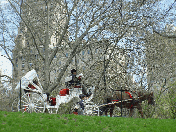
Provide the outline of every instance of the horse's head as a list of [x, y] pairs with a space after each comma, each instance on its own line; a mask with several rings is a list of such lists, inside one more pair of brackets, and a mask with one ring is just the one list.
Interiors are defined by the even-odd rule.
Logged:
[[154, 105], [155, 104], [153, 92], [145, 94], [140, 92], [139, 91], [138, 96], [140, 101], [144, 101], [147, 100], [149, 105]]
[[155, 105], [154, 96], [153, 92], [149, 93], [147, 96], [148, 104], [153, 105]]

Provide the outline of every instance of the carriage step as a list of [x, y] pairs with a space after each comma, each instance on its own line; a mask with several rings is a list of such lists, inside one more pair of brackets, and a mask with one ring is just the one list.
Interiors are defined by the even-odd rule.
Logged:
[[46, 106], [46, 108], [52, 108], [50, 109], [54, 108], [53, 109], [58, 107], [56, 106]]

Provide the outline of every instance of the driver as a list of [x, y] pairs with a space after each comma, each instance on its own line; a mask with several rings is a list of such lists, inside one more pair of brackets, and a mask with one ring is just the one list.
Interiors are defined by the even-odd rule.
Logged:
[[[75, 69], [72, 69], [71, 72], [71, 77], [69, 77], [69, 78], [66, 82], [66, 86], [77, 86], [81, 85], [81, 78], [82, 76], [77, 77], [77, 75], [76, 77], [77, 73]], [[84, 86], [83, 84], [82, 86], [82, 92], [85, 96], [87, 94], [86, 91], [85, 87]]]
[[[24, 89], [24, 91], [25, 93], [29, 92], [33, 92], [31, 90], [27, 90], [30, 89], [28, 88], [35, 89], [37, 88], [35, 87], [30, 83], [27, 88], [27, 89]], [[39, 84], [37, 80], [33, 80], [33, 83], [37, 85], [38, 87], [39, 85]]]
[[82, 99], [79, 101], [79, 103], [81, 110], [78, 114], [81, 115], [83, 115], [85, 106], [84, 105], [84, 101], [86, 98], [87, 97], [83, 94], [82, 94], [78, 96], [80, 97], [78, 98]]
[[72, 85], [80, 85], [81, 83], [80, 84], [81, 80], [81, 76], [80, 75], [77, 79], [76, 74], [77, 74], [75, 69], [72, 69], [71, 72], [72, 80], [68, 82]]

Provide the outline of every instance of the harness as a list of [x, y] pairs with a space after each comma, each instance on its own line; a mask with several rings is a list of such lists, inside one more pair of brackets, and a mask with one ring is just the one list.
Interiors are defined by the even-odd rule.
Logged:
[[[132, 100], [133, 98], [133, 97], [131, 93], [127, 91], [124, 92], [127, 93]], [[116, 99], [111, 101], [115, 102], [118, 102], [120, 100], [118, 99]], [[133, 102], [130, 107], [130, 110], [133, 106]]]
[[130, 92], [125, 91], [125, 93], [126, 93], [130, 96], [131, 100], [133, 98]]
[[[127, 93], [132, 100], [133, 98], [133, 97], [131, 93], [126, 91], [124, 92]], [[130, 107], [130, 110], [133, 106], [133, 102]]]
[[120, 101], [118, 100], [111, 100], [115, 102]]

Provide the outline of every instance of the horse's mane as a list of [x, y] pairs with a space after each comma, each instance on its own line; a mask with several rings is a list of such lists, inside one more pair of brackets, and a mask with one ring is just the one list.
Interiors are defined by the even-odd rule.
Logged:
[[[137, 98], [138, 97], [138, 93], [130, 89], [122, 89], [122, 92], [126, 92], [126, 91], [132, 94], [134, 98]], [[117, 91], [121, 92], [121, 89], [112, 89], [113, 92]]]

